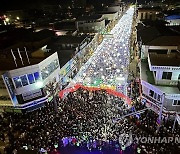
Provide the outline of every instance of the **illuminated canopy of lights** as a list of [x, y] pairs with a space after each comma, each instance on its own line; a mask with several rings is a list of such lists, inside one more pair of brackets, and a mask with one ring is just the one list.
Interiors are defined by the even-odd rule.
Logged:
[[85, 85], [98, 86], [101, 84], [109, 86], [118, 86], [116, 85], [126, 86], [128, 75], [128, 71], [130, 55], [130, 38], [132, 26], [133, 16], [134, 12], [134, 8], [130, 7], [126, 12], [121, 18], [114, 28], [112, 29], [110, 33], [113, 37], [105, 37], [103, 41], [98, 47], [91, 57], [86, 63], [80, 70], [74, 79], [74, 82], [79, 83], [81, 83]]

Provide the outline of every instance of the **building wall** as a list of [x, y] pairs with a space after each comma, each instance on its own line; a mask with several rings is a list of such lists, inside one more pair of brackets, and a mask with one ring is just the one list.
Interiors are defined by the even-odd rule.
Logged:
[[[145, 98], [149, 101], [155, 104], [160, 107], [162, 103], [161, 101], [163, 96], [163, 91], [160, 90], [154, 86], [142, 80], [141, 79], [142, 90], [142, 94], [143, 98]], [[180, 94], [169, 94], [165, 93], [164, 104], [164, 109], [167, 111], [171, 111], [180, 112], [180, 105], [176, 106], [173, 105], [173, 101], [176, 100], [180, 100]], [[153, 91], [154, 92], [153, 96], [150, 96], [151, 92], [149, 91]]]
[[31, 84], [28, 83], [28, 85], [19, 87], [20, 88], [16, 88], [15, 82], [14, 82], [13, 78], [20, 77], [24, 75], [30, 74], [31, 73], [40, 72], [39, 67], [38, 65], [34, 65], [26, 67], [25, 67], [9, 71], [10, 77], [12, 78], [13, 84], [15, 88], [15, 92], [17, 95], [21, 94], [26, 91], [35, 90], [38, 88], [34, 85], [37, 83]]
[[121, 7], [118, 5], [116, 6], [111, 6], [107, 7], [107, 10], [111, 12], [118, 12], [122, 11]]
[[[180, 67], [176, 66], [178, 67], [172, 66], [157, 66], [151, 65], [151, 63], [148, 55], [148, 62], [150, 71], [152, 71], [154, 75], [155, 83], [155, 84], [160, 85], [165, 85], [169, 86], [169, 85], [173, 86], [177, 86], [178, 82], [178, 79], [180, 75]], [[165, 72], [172, 73], [171, 79], [164, 79], [163, 77], [163, 73], [167, 73]], [[155, 72], [157, 73], [154, 73]]]
[[178, 46], [154, 46], [142, 45], [141, 52], [141, 59], [145, 59], [149, 56], [148, 55], [150, 49], [153, 50], [168, 50], [167, 54], [168, 53], [170, 53], [172, 49], [173, 50], [177, 50], [178, 48]]
[[105, 20], [109, 20], [114, 21], [118, 19], [118, 12], [110, 14], [103, 14], [103, 16]]
[[138, 11], [138, 20], [157, 20], [157, 14], [160, 12], [153, 11], [148, 11], [150, 12], [146, 11], [142, 12], [144, 11]]
[[[12, 80], [13, 86], [13, 91], [15, 94], [18, 101], [18, 104], [14, 104], [16, 102], [13, 102], [13, 106], [14, 105], [22, 104], [31, 102], [33, 103], [35, 103], [31, 101], [39, 100], [42, 98], [47, 99], [46, 97], [46, 93], [44, 93], [44, 87], [50, 82], [55, 80], [57, 84], [59, 82], [59, 78], [58, 73], [60, 69], [60, 66], [59, 66], [57, 53], [54, 53], [54, 54], [50, 56], [43, 61], [38, 64], [21, 68], [9, 71], [8, 70], [9, 78], [13, 79]], [[42, 75], [44, 68], [47, 72], [47, 70], [50, 70], [50, 73], [45, 77], [47, 78], [43, 78], [43, 73]], [[51, 64], [54, 64], [54, 61], [57, 61], [56, 66]]]
[[175, 19], [171, 20], [164, 20], [168, 22], [168, 24], [166, 25], [171, 26], [176, 26], [180, 25], [180, 19]]
[[99, 21], [90, 22], [80, 21], [79, 20], [76, 24], [77, 28], [79, 31], [91, 31], [89, 32], [94, 31], [96, 32], [101, 30], [100, 29], [106, 28], [105, 27], [105, 20], [103, 19]]
[[[178, 83], [178, 78], [180, 74], [179, 70], [174, 71], [170, 70], [163, 69], [159, 70], [158, 69], [154, 71], [156, 71], [155, 81], [157, 85], [170, 85], [174, 86], [172, 85], [176, 86]], [[172, 74], [171, 80], [166, 79], [162, 79], [163, 73], [164, 72], [171, 72]]]

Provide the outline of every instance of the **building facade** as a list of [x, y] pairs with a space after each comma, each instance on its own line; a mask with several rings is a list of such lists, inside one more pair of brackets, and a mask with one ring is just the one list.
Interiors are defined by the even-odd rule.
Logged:
[[178, 85], [179, 85], [180, 79], [180, 54], [178, 51], [178, 45], [166, 46], [160, 45], [156, 46], [157, 44], [154, 45], [149, 43], [148, 45], [142, 45], [141, 52], [140, 72], [140, 76], [142, 88], [142, 100], [150, 107], [156, 112], [159, 113], [161, 107], [163, 104], [163, 111], [164, 115], [174, 115], [177, 113], [175, 112], [180, 112], [180, 89]]
[[138, 19], [139, 21], [148, 20], [156, 20], [160, 17], [158, 15], [160, 14], [161, 10], [160, 9], [152, 8], [138, 8]]
[[89, 32], [89, 33], [93, 32], [95, 33], [100, 31], [105, 28], [105, 18], [104, 20], [103, 15], [94, 15], [92, 16], [86, 16], [80, 17], [80, 18], [76, 20], [76, 27], [79, 33], [80, 32]]
[[50, 101], [49, 94], [51, 93], [46, 90], [46, 86], [52, 81], [57, 88], [58, 89], [59, 88], [58, 83], [59, 85], [59, 78], [58, 73], [60, 70], [59, 62], [58, 58], [57, 53], [52, 54], [52, 55], [45, 59], [41, 62], [35, 65], [32, 65], [12, 70], [8, 71], [5, 72], [2, 76], [4, 83], [9, 94], [9, 96], [11, 100], [11, 104], [6, 105], [6, 104], [1, 103], [0, 105], [2, 109], [6, 110], [7, 107], [8, 109], [9, 110], [18, 110], [23, 112], [33, 110], [42, 106], [48, 101]]

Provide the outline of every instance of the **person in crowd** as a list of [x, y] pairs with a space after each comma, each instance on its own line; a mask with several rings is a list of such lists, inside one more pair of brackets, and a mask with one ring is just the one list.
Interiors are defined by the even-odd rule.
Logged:
[[[131, 98], [133, 103], [130, 106], [126, 104], [126, 100], [113, 95], [106, 92], [106, 90], [100, 90], [90, 91], [86, 89], [80, 88], [74, 92], [70, 92], [63, 100], [59, 100], [58, 107], [59, 109], [58, 113], [54, 113], [53, 103], [47, 103], [45, 107], [39, 109], [29, 113], [20, 114], [14, 113], [4, 113], [3, 118], [0, 116], [0, 138], [3, 142], [6, 138], [1, 134], [6, 134], [9, 141], [9, 145], [6, 149], [6, 154], [15, 153], [17, 151], [22, 149], [35, 150], [42, 153], [60, 153], [61, 149], [74, 146], [80, 148], [86, 148], [90, 150], [96, 149], [100, 151], [104, 149], [114, 149], [117, 151], [122, 152], [128, 150], [126, 146], [127, 139], [119, 141], [121, 134], [132, 134], [138, 137], [141, 136], [172, 136], [174, 137], [180, 134], [180, 128], [177, 126], [172, 134], [172, 129], [173, 121], [165, 120], [163, 126], [156, 135], [155, 133], [157, 126], [156, 122], [158, 115], [149, 109], [138, 115], [132, 115], [122, 118], [123, 116], [145, 108], [144, 104], [142, 104], [139, 98], [139, 85], [134, 79], [130, 83], [128, 94]], [[150, 153], [171, 153], [179, 150], [178, 144], [173, 143], [168, 146], [165, 144], [150, 144], [136, 143], [133, 140], [132, 145], [127, 145], [132, 149], [138, 153], [143, 151], [147, 151]]]

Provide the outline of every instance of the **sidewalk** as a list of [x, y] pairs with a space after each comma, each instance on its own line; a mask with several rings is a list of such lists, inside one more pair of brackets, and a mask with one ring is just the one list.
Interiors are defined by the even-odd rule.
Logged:
[[[138, 57], [134, 57], [134, 59], [130, 62], [129, 67], [129, 73], [134, 75], [135, 79], [137, 77], [139, 77], [139, 73], [137, 68], [138, 64]], [[129, 75], [129, 79], [132, 79], [133, 78], [132, 75]]]

